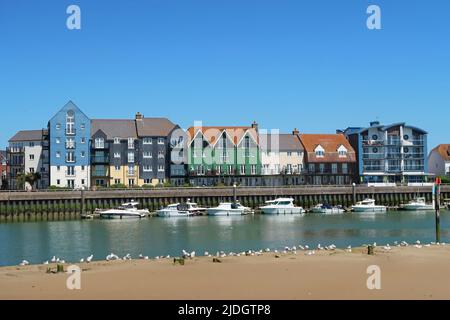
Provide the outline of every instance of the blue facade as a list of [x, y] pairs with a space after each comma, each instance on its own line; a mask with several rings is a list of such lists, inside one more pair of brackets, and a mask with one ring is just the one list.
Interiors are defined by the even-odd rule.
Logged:
[[50, 158], [51, 174], [51, 185], [76, 188], [84, 186], [89, 187], [90, 146], [91, 126], [91, 121], [74, 103], [70, 101], [49, 121]]

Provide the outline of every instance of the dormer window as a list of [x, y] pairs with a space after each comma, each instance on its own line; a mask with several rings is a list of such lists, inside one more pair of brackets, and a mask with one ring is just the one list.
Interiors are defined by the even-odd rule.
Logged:
[[325, 155], [325, 151], [323, 147], [319, 145], [319, 146], [316, 147], [315, 152], [316, 157], [321, 158], [323, 158]]
[[348, 153], [348, 151], [342, 144], [338, 149], [338, 153], [339, 157], [344, 158], [342, 157], [347, 157]]
[[114, 144], [120, 144], [121, 140], [119, 137], [115, 137], [114, 140]]

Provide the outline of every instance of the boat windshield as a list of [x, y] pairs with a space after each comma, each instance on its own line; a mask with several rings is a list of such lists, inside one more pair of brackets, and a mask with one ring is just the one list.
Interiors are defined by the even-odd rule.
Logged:
[[289, 201], [288, 201], [279, 201], [274, 204], [276, 205], [289, 205], [293, 203]]

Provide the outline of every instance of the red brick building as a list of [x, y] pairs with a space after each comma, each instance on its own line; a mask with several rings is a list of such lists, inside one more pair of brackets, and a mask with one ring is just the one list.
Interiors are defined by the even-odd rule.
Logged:
[[315, 185], [348, 185], [356, 182], [357, 168], [356, 153], [348, 141], [343, 134], [301, 134], [300, 139], [304, 148], [304, 153], [306, 184]]

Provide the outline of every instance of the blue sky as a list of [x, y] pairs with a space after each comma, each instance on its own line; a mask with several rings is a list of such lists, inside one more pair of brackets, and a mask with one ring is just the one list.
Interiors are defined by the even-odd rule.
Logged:
[[[450, 113], [450, 2], [446, 0], [371, 0], [175, 0], [70, 0], [40, 1], [0, 0], [0, 148], [19, 129], [41, 129], [56, 111], [71, 99], [92, 118], [131, 118], [137, 110], [149, 117], [165, 116], [184, 127], [192, 125], [194, 120], [202, 120], [205, 125], [247, 125], [256, 119], [262, 128], [278, 128], [282, 131], [289, 131], [296, 127], [306, 133], [327, 133], [349, 126], [363, 126], [376, 119], [386, 123], [405, 121], [430, 131], [430, 147], [440, 143], [450, 143], [448, 124]], [[82, 13], [82, 30], [72, 32], [66, 28], [66, 7], [71, 4], [80, 5]], [[369, 4], [378, 4], [382, 11], [382, 30], [372, 32], [366, 28], [366, 10]]]

